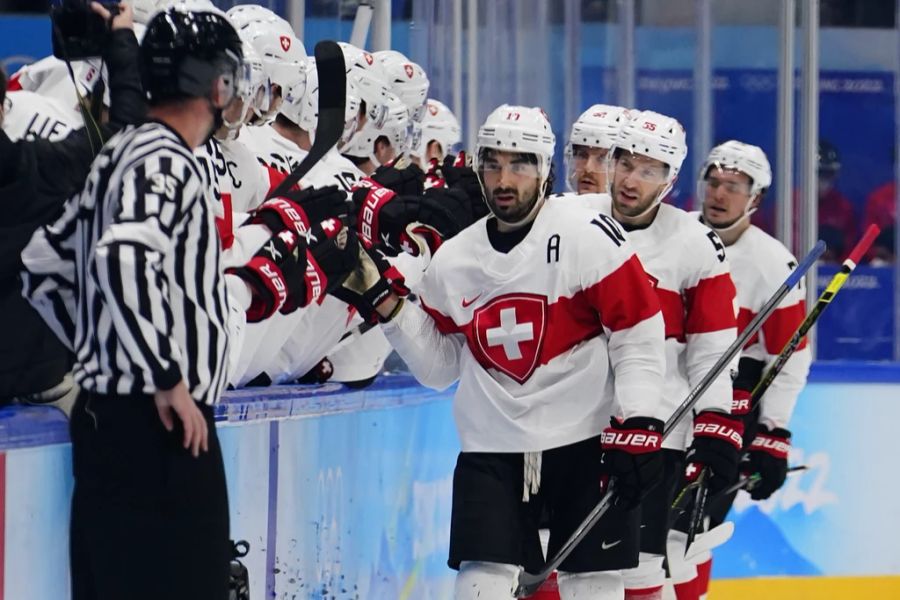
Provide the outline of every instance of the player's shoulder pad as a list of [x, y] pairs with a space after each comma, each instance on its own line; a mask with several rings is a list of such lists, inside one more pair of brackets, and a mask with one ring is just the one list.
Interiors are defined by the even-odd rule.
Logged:
[[783, 282], [788, 272], [797, 266], [798, 262], [795, 256], [778, 240], [755, 226], [751, 226], [744, 233], [740, 241], [747, 244], [743, 262], [742, 268], [755, 271], [760, 280], [775, 287]]

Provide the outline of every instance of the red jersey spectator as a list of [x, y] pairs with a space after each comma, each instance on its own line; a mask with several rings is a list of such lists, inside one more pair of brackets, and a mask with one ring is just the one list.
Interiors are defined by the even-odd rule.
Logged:
[[866, 257], [871, 264], [882, 264], [894, 261], [894, 250], [893, 233], [896, 222], [896, 183], [892, 181], [879, 187], [868, 196], [865, 207], [862, 226], [863, 231], [873, 224], [877, 225], [882, 231], [881, 235], [876, 239]]

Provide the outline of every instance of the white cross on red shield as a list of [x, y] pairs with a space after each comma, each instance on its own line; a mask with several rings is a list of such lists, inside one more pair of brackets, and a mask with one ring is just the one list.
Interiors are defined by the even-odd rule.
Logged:
[[528, 380], [538, 366], [547, 326], [547, 297], [535, 294], [519, 293], [501, 296], [480, 307], [474, 312], [473, 319], [477, 344], [482, 364], [486, 363], [509, 376], [521, 384]]
[[284, 52], [289, 52], [291, 45], [291, 40], [289, 36], [282, 35], [280, 38], [280, 43], [282, 48]]

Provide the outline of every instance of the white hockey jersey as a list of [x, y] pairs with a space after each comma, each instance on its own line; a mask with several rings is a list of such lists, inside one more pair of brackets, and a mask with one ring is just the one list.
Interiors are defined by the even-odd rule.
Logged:
[[623, 418], [656, 415], [659, 406], [664, 368], [663, 320], [658, 303], [634, 250], [616, 224], [608, 224], [599, 212], [558, 197], [546, 200], [525, 238], [508, 253], [497, 252], [489, 242], [486, 217], [446, 242], [436, 252], [419, 287], [424, 308], [407, 302], [397, 316], [381, 328], [420, 382], [429, 387], [444, 388], [459, 380], [454, 402], [455, 419], [464, 451], [513, 452], [539, 451], [570, 444], [600, 434], [613, 414]]
[[[640, 259], [659, 299], [665, 323], [666, 351], [666, 372], [663, 399], [657, 417], [665, 421], [737, 338], [735, 287], [730, 275], [724, 246], [718, 236], [681, 209], [662, 203], [653, 222], [646, 227], [629, 230], [626, 234]], [[730, 369], [724, 369], [695, 405], [694, 412], [710, 409], [731, 413], [732, 395]], [[683, 451], [691, 441], [691, 422], [686, 418], [665, 441], [664, 447]], [[605, 214], [612, 217], [611, 198], [606, 194], [590, 194], [579, 196]]]
[[76, 111], [51, 98], [41, 96], [33, 92], [21, 90], [8, 92], [4, 104], [4, 117], [2, 123], [2, 129], [12, 141], [42, 139], [57, 141], [66, 137], [72, 130], [83, 126], [80, 116]]
[[[752, 224], [735, 243], [726, 248], [737, 293], [739, 307], [738, 326], [743, 330], [797, 265], [797, 260], [783, 244]], [[788, 428], [798, 396], [806, 382], [811, 362], [811, 353], [805, 338], [762, 397], [758, 421], [772, 428]], [[806, 316], [805, 292], [802, 284], [793, 288], [763, 324], [760, 332], [751, 338], [743, 349], [743, 355], [761, 361], [767, 366], [774, 361]]]

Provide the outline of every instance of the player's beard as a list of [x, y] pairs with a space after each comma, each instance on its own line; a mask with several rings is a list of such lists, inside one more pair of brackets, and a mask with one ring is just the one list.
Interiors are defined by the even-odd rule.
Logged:
[[[639, 197], [637, 202], [633, 201], [626, 204], [621, 201], [619, 190], [613, 188], [612, 195], [613, 206], [618, 213], [626, 217], [637, 217], [643, 215], [654, 203], [659, 193], [659, 189], [647, 194]], [[627, 193], [631, 195], [632, 191]]]
[[[507, 223], [517, 223], [526, 218], [529, 213], [534, 207], [538, 199], [539, 194], [537, 189], [531, 191], [528, 198], [523, 200], [518, 190], [513, 188], [494, 188], [489, 196], [488, 201], [489, 209], [498, 219]], [[514, 200], [501, 206], [497, 204], [496, 196], [513, 196]]]

